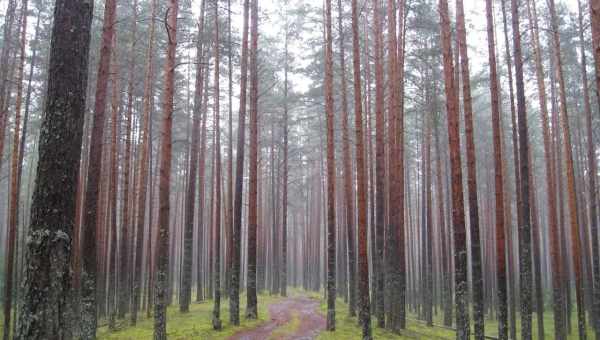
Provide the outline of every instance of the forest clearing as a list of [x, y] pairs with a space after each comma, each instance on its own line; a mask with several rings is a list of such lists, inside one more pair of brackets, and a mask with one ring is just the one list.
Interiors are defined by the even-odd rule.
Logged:
[[264, 340], [353, 339], [563, 340], [600, 338], [600, 241], [598, 233], [600, 132], [600, 0], [0, 0], [0, 331], [3, 340], [186, 339]]

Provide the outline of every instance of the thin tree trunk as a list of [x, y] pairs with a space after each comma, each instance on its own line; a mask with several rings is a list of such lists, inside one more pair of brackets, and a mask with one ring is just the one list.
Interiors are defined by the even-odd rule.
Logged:
[[[192, 269], [193, 257], [193, 241], [194, 219], [194, 211], [196, 199], [196, 180], [198, 157], [198, 147], [200, 136], [200, 125], [202, 105], [203, 84], [203, 78], [204, 44], [203, 40], [204, 24], [204, 14], [205, 2], [203, 1], [201, 5], [201, 10], [199, 22], [199, 29], [197, 37], [198, 41], [196, 51], [197, 55], [196, 59], [197, 63], [194, 96], [194, 102], [190, 156], [187, 175], [188, 179], [185, 206], [185, 218], [184, 225], [182, 281], [179, 300], [180, 312], [189, 312], [189, 306], [191, 302]], [[201, 225], [201, 220], [197, 222]]]
[[97, 283], [98, 259], [104, 257], [97, 250], [97, 236], [100, 229], [98, 215], [102, 213], [99, 209], [99, 190], [101, 175], [103, 146], [107, 91], [116, 18], [116, 0], [110, 0], [105, 3], [102, 39], [96, 86], [93, 123], [89, 154], [89, 160], [82, 230], [85, 230], [82, 247], [83, 268], [81, 293], [82, 297], [82, 337], [88, 339], [95, 339], [96, 335], [98, 306], [97, 299]]
[[343, 17], [343, 7], [342, 0], [338, 0], [338, 23], [340, 56], [342, 104], [341, 108], [342, 114], [343, 166], [344, 199], [345, 223], [347, 238], [348, 276], [348, 296], [349, 316], [356, 316], [356, 270], [354, 217], [353, 180], [353, 173], [351, 169], [350, 141], [349, 128], [349, 120], [347, 90], [346, 67], [344, 32], [342, 23]]
[[452, 220], [454, 228], [455, 274], [455, 292], [457, 339], [469, 339], [469, 327], [468, 302], [466, 236], [462, 182], [462, 175], [459, 132], [458, 91], [454, 79], [454, 67], [452, 55], [450, 21], [448, 11], [448, 0], [439, 0], [439, 6], [441, 25], [441, 30], [446, 100], [446, 107], [448, 119], [448, 131], [452, 183]]
[[242, 45], [241, 60], [240, 99], [240, 105], [238, 119], [238, 131], [236, 151], [236, 176], [233, 218], [233, 250], [232, 254], [233, 258], [230, 297], [230, 322], [234, 325], [239, 325], [239, 293], [241, 281], [241, 250], [243, 194], [243, 183], [245, 140], [245, 126], [246, 112], [248, 61], [249, 0], [244, 0]]
[[221, 169], [220, 121], [220, 89], [219, 85], [220, 67], [220, 57], [219, 53], [220, 43], [218, 18], [219, 20], [218, 6], [219, 0], [214, 0], [214, 40], [215, 44], [214, 53], [214, 90], [213, 94], [214, 98], [214, 137], [215, 141], [214, 148], [214, 166], [213, 170], [215, 201], [213, 206], [214, 212], [213, 214], [214, 218], [214, 264], [214, 306], [212, 318], [212, 325], [214, 330], [220, 330], [222, 327], [220, 316], [221, 290], [221, 221]]
[[486, 0], [486, 13], [489, 63], [490, 67], [490, 83], [492, 118], [494, 151], [495, 197], [495, 222], [496, 250], [496, 268], [497, 296], [498, 340], [508, 340], [508, 328], [507, 281], [505, 237], [504, 184], [502, 138], [503, 138], [501, 121], [500, 94], [497, 69], [495, 39], [492, 0]]
[[174, 108], [174, 87], [176, 60], [178, 0], [169, 0], [167, 12], [167, 55], [164, 68], [165, 76], [165, 89], [163, 103], [163, 117], [161, 131], [161, 152], [160, 163], [158, 233], [156, 251], [157, 260], [156, 267], [154, 318], [154, 340], [167, 340], [166, 325], [166, 315], [168, 283], [169, 249], [170, 188], [172, 140], [172, 124]]
[[554, 328], [554, 334], [557, 339], [564, 339], [566, 335], [563, 327], [564, 323], [564, 313], [563, 315], [564, 302], [562, 298], [560, 275], [560, 252], [556, 205], [556, 192], [555, 177], [553, 171], [553, 166], [554, 160], [551, 148], [551, 136], [549, 128], [549, 114], [547, 104], [545, 78], [541, 55], [538, 24], [535, 2], [528, 0], [528, 13], [530, 20], [531, 33], [533, 42], [533, 52], [536, 65], [536, 73], [539, 99], [541, 110], [541, 121], [543, 133], [544, 143], [547, 195], [548, 216], [550, 244], [550, 252], [552, 273]]
[[[148, 181], [148, 170], [151, 165], [150, 159], [151, 139], [150, 131], [151, 129], [151, 123], [150, 118], [152, 103], [154, 72], [154, 50], [156, 5], [156, 0], [152, 0], [151, 7], [151, 20], [149, 38], [149, 42], [146, 57], [146, 68], [145, 73], [140, 138], [140, 160], [138, 166], [138, 174], [139, 172], [137, 187], [138, 192], [137, 201], [137, 205], [135, 261], [133, 284], [133, 295], [131, 319], [131, 323], [134, 327], [137, 322], [137, 317], [140, 304], [142, 279], [142, 269], [144, 261], [143, 255], [144, 237], [144, 228], [146, 220], [146, 212]], [[148, 261], [152, 262], [150, 254], [147, 254]]]
[[460, 56], [464, 113], [467, 168], [467, 175], [469, 210], [469, 215], [471, 250], [472, 281], [474, 332], [475, 339], [480, 340], [484, 340], [484, 307], [483, 284], [479, 222], [476, 162], [475, 148], [473, 126], [473, 113], [470, 82], [470, 75], [464, 9], [462, 0], [456, 0], [457, 18], [457, 25], [458, 47]]
[[597, 161], [596, 156], [596, 144], [593, 139], [592, 122], [592, 114], [589, 91], [589, 83], [587, 73], [587, 61], [585, 49], [583, 14], [583, 9], [580, 0], [578, 0], [579, 37], [581, 46], [581, 61], [584, 101], [585, 116], [587, 140], [588, 176], [588, 185], [590, 224], [592, 242], [592, 267], [593, 277], [592, 288], [593, 292], [592, 301], [592, 317], [591, 322], [595, 330], [596, 338], [600, 338], [600, 254], [598, 234], [598, 218], [597, 214], [598, 204], [598, 198], [596, 192]]
[[365, 161], [365, 154], [363, 138], [363, 125], [362, 110], [360, 62], [358, 10], [357, 0], [352, 0], [352, 27], [353, 63], [354, 95], [355, 124], [356, 134], [356, 151], [358, 218], [358, 291], [359, 321], [362, 331], [362, 336], [363, 340], [368, 340], [372, 339], [369, 298], [369, 275], [367, 241], [367, 183]]
[[572, 254], [575, 278], [575, 289], [577, 305], [578, 325], [579, 335], [580, 339], [586, 339], [587, 335], [586, 328], [586, 321], [584, 304], [583, 287], [582, 266], [580, 238], [580, 230], [577, 201], [576, 198], [575, 177], [573, 160], [569, 122], [567, 107], [566, 88], [563, 71], [562, 59], [560, 49], [560, 41], [558, 27], [558, 22], [554, 0], [549, 0], [549, 10], [551, 18], [551, 27], [553, 43], [553, 55], [556, 65], [556, 75], [558, 79], [560, 108], [561, 126], [563, 138], [563, 143], [565, 151], [566, 169], [569, 216], [571, 236], [571, 242]]
[[131, 145], [134, 92], [134, 81], [136, 69], [136, 60], [135, 55], [137, 43], [138, 0], [134, 0], [132, 7], [133, 13], [131, 31], [131, 46], [129, 52], [129, 75], [127, 89], [127, 103], [125, 117], [126, 122], [125, 133], [123, 180], [122, 184], [123, 190], [122, 198], [121, 231], [120, 257], [119, 280], [120, 285], [118, 303], [118, 318], [122, 320], [129, 309], [131, 286], [131, 277], [130, 272], [131, 268], [131, 251], [130, 247], [132, 236], [132, 216], [130, 211], [132, 194], [130, 190], [131, 162]]
[[258, 166], [258, 71], [257, 63], [258, 43], [258, 0], [251, 0], [251, 35], [250, 56], [249, 60], [250, 64], [250, 139], [250, 143], [249, 164], [250, 168], [249, 185], [249, 207], [248, 226], [247, 291], [247, 304], [246, 317], [250, 319], [256, 319], [258, 315], [256, 280], [256, 253], [257, 217], [257, 188]]

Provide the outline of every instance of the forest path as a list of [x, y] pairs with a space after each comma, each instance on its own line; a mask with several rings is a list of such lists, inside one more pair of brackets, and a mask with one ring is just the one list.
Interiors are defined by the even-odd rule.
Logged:
[[268, 306], [270, 320], [253, 329], [241, 331], [230, 337], [229, 340], [305, 340], [314, 339], [325, 329], [326, 323], [325, 317], [319, 311], [320, 304], [319, 300], [306, 297], [290, 297]]

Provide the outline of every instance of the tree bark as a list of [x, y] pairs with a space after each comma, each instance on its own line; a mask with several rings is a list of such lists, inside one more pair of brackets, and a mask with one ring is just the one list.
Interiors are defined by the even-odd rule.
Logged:
[[503, 138], [501, 120], [500, 97], [500, 93], [497, 69], [495, 39], [492, 0], [486, 0], [486, 13], [489, 63], [490, 67], [490, 85], [492, 118], [493, 134], [495, 194], [495, 222], [496, 250], [496, 266], [497, 296], [498, 340], [508, 340], [508, 315], [506, 254], [504, 208], [504, 184], [502, 138]]
[[233, 223], [233, 251], [232, 253], [233, 259], [231, 279], [230, 302], [230, 322], [234, 325], [239, 325], [239, 293], [241, 281], [241, 243], [242, 231], [241, 227], [242, 223], [243, 185], [245, 139], [246, 125], [245, 127], [246, 111], [247, 87], [248, 60], [249, 0], [244, 0], [242, 45], [241, 58], [240, 99], [240, 103], [238, 119], [238, 131], [236, 151], [235, 196], [234, 200]]
[[553, 55], [556, 65], [556, 75], [558, 79], [561, 126], [565, 156], [567, 184], [569, 218], [571, 235], [571, 244], [575, 282], [575, 289], [577, 305], [578, 325], [579, 335], [580, 339], [586, 339], [587, 335], [583, 290], [582, 263], [580, 244], [580, 230], [577, 201], [576, 197], [575, 178], [568, 113], [567, 107], [566, 88], [563, 71], [562, 59], [560, 49], [560, 41], [558, 27], [558, 22], [554, 0], [549, 0], [549, 10], [551, 18], [551, 27], [553, 43]]
[[354, 100], [355, 120], [356, 142], [356, 153], [358, 217], [358, 294], [359, 316], [359, 323], [361, 327], [363, 340], [368, 340], [372, 339], [369, 298], [369, 275], [367, 241], [367, 184], [365, 161], [365, 154], [363, 138], [363, 128], [361, 86], [360, 59], [358, 8], [357, 0], [352, 0], [352, 35], [353, 57]]
[[325, 3], [325, 41], [325, 87], [324, 91], [327, 132], [327, 235], [327, 289], [326, 293], [327, 299], [327, 323], [326, 327], [328, 331], [335, 331], [335, 310], [336, 288], [335, 280], [336, 276], [336, 241], [335, 206], [335, 177], [334, 125], [333, 72], [333, 48], [331, 4], [331, 0], [326, 0]]
[[97, 326], [97, 281], [98, 259], [103, 258], [103, 254], [98, 255], [97, 246], [97, 236], [100, 230], [98, 214], [101, 213], [98, 202], [100, 198], [99, 194], [102, 160], [107, 91], [116, 18], [116, 0], [109, 0], [105, 4], [101, 46], [95, 97], [92, 133], [90, 141], [89, 159], [82, 230], [84, 230], [82, 249], [83, 266], [81, 295], [82, 303], [82, 337], [89, 339], [95, 339]]
[[[137, 322], [137, 317], [141, 299], [142, 269], [144, 262], [143, 254], [144, 244], [144, 228], [146, 220], [146, 212], [148, 181], [148, 174], [151, 144], [151, 123], [150, 118], [152, 102], [154, 73], [154, 46], [155, 34], [156, 0], [152, 0], [151, 7], [151, 20], [149, 36], [149, 42], [146, 57], [146, 68], [145, 73], [140, 136], [140, 160], [138, 165], [137, 202], [137, 208], [135, 254], [135, 261], [133, 285], [133, 295], [132, 304], [131, 323], [134, 327]], [[148, 261], [151, 262], [151, 256], [148, 254]]]
[[249, 181], [249, 201], [247, 260], [247, 304], [246, 317], [249, 319], [256, 319], [258, 315], [256, 280], [256, 253], [257, 217], [257, 188], [258, 166], [258, 69], [257, 64], [258, 42], [258, 0], [251, 0], [251, 34], [250, 55], [249, 59], [250, 65], [250, 120], [249, 124], [250, 126]]
[[163, 113], [161, 131], [159, 198], [158, 233], [156, 251], [157, 260], [156, 267], [154, 316], [154, 340], [167, 340], [166, 325], [166, 310], [168, 298], [167, 294], [168, 288], [169, 242], [170, 191], [172, 140], [172, 124], [174, 109], [174, 97], [177, 38], [177, 26], [178, 0], [169, 0], [166, 14], [167, 44], [167, 55], [164, 68], [165, 78], [165, 86], [163, 104]]
[[446, 107], [448, 119], [448, 134], [450, 151], [452, 202], [452, 220], [454, 229], [453, 234], [454, 238], [455, 284], [456, 323], [458, 339], [466, 339], [470, 337], [468, 308], [467, 261], [466, 236], [462, 182], [462, 175], [459, 132], [458, 92], [454, 78], [454, 66], [452, 58], [451, 35], [450, 23], [447, 0], [439, 0], [439, 6], [441, 25], [441, 33], [445, 90], [446, 96]]
[[14, 338], [21, 339], [70, 339], [70, 309], [71, 277], [70, 264], [72, 232], [75, 218], [75, 197], [78, 167], [81, 155], [82, 133], [88, 70], [87, 65], [93, 7], [91, 2], [58, 0], [55, 8], [50, 53], [48, 87], [38, 147], [39, 156], [32, 202], [31, 221], [27, 243], [27, 252], [23, 288], [23, 307], [20, 312], [20, 324]]

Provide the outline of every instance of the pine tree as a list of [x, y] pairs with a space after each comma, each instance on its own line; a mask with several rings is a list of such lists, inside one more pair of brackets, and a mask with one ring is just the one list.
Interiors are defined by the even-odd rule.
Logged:
[[47, 92], [39, 140], [36, 179], [33, 195], [23, 286], [23, 303], [19, 318], [19, 327], [14, 337], [18, 339], [59, 339], [71, 337], [70, 318], [71, 278], [70, 263], [72, 230], [75, 220], [75, 198], [77, 175], [81, 152], [88, 68], [88, 59], [93, 3], [68, 0], [57, 0], [54, 15], [50, 53]]

